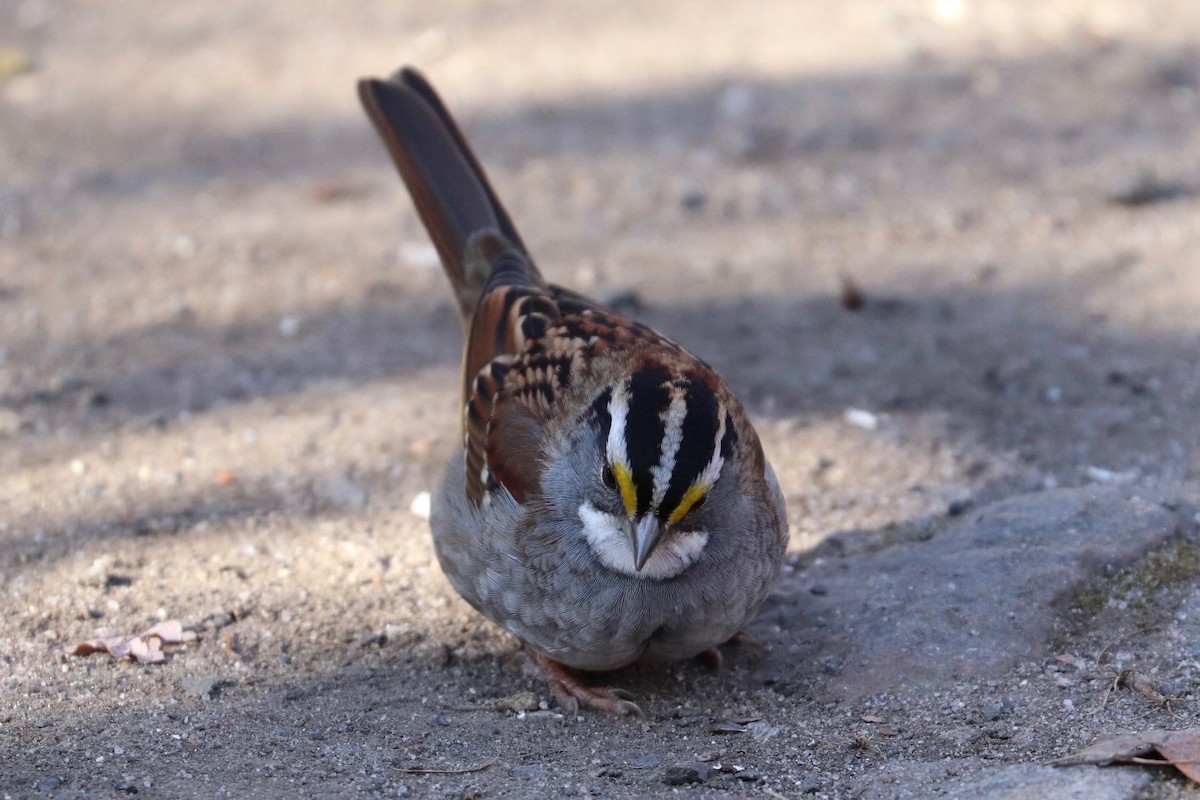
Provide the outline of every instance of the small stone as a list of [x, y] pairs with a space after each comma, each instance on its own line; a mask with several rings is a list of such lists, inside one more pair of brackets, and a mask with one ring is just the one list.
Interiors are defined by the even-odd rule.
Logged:
[[1124, 472], [1119, 472], [1095, 466], [1088, 466], [1085, 471], [1086, 476], [1095, 483], [1104, 484], [1113, 484], [1126, 483], [1131, 481], [1137, 477], [1136, 470]]
[[702, 783], [710, 777], [710, 769], [706, 764], [695, 763], [669, 767], [665, 772], [664, 781], [667, 785], [677, 786], [695, 783]]
[[755, 770], [746, 769], [741, 771], [735, 772], [734, 777], [738, 780], [744, 782], [758, 782], [763, 780], [763, 774]]
[[953, 517], [960, 516], [968, 511], [973, 506], [970, 500], [956, 500], [949, 503], [947, 509], [947, 515]]
[[1146, 205], [1173, 199], [1183, 192], [1177, 183], [1164, 180], [1151, 170], [1146, 169], [1129, 176], [1123, 177], [1112, 184], [1107, 193], [1107, 199], [1114, 204], [1132, 207]]
[[409, 626], [401, 624], [389, 623], [384, 626], [384, 633], [383, 637], [385, 642], [392, 642], [397, 641], [408, 634], [410, 630]]
[[546, 771], [545, 765], [540, 763], [524, 765], [514, 767], [511, 775], [515, 778], [528, 779], [541, 777], [545, 775]]
[[431, 513], [431, 494], [427, 491], [422, 491], [417, 494], [410, 505], [410, 511], [416, 516], [424, 520], [429, 520]]
[[780, 731], [779, 726], [774, 726], [763, 720], [758, 720], [747, 725], [747, 730], [755, 741], [761, 743], [765, 742], [777, 735]]
[[180, 686], [184, 693], [190, 697], [206, 699], [209, 697], [220, 681], [219, 675], [214, 674], [203, 675], [205, 676], [191, 677], [185, 677], [180, 680]]
[[797, 790], [802, 794], [813, 794], [819, 792], [822, 786], [822, 781], [820, 775], [815, 772], [807, 772], [802, 774], [796, 783]]
[[62, 784], [63, 780], [60, 776], [54, 775], [42, 778], [36, 782], [36, 786], [37, 790], [42, 792], [49, 793], [54, 791]]
[[645, 769], [657, 766], [663, 762], [662, 757], [656, 754], [648, 754], [635, 757], [626, 761], [627, 766], [634, 769]]
[[846, 422], [867, 431], [873, 431], [877, 429], [879, 424], [878, 416], [869, 411], [855, 408], [847, 408], [843, 415]]
[[505, 697], [497, 699], [494, 703], [493, 707], [497, 710], [508, 710], [517, 713], [524, 711], [533, 711], [539, 709], [539, 703], [537, 695], [530, 691], [521, 691]]

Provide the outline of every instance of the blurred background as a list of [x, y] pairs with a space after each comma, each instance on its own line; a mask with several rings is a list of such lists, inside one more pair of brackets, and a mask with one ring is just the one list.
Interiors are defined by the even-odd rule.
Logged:
[[[238, 634], [266, 682], [324, 674], [345, 641], [398, 624], [417, 654], [500, 652], [510, 646], [454, 597], [432, 561], [422, 507], [457, 439], [458, 322], [436, 256], [356, 99], [354, 81], [412, 63], [428, 75], [460, 120], [546, 275], [658, 326], [717, 366], [748, 405], [787, 493], [797, 554], [841, 531], [880, 543], [909, 523], [1011, 495], [1061, 486], [1164, 481], [1194, 486], [1200, 473], [1200, 213], [1200, 5], [1192, 0], [937, 0], [560, 2], [519, 0], [324, 3], [0, 0], [0, 568], [17, 614], [0, 623], [16, 686], [46, 680], [45, 652], [102, 627], [126, 631], [168, 614], [196, 624], [246, 612]], [[110, 677], [75, 677], [80, 691], [101, 693]], [[221, 667], [222, 681], [252, 683], [244, 668]], [[176, 668], [207, 674], [199, 657]], [[215, 637], [211, 663], [228, 664]]]

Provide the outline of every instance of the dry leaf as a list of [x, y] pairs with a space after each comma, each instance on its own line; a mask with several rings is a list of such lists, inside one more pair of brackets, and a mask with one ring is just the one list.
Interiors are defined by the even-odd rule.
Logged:
[[177, 620], [167, 620], [156, 624], [142, 634], [141, 637], [157, 637], [164, 643], [181, 643], [183, 640], [183, 631], [181, 623]]
[[1170, 762], [1193, 782], [1200, 783], [1200, 729], [1188, 729], [1188, 730], [1173, 732], [1157, 744], [1156, 748], [1162, 756]]
[[156, 624], [142, 634], [130, 637], [122, 636], [99, 637], [78, 644], [74, 647], [65, 649], [68, 655], [79, 656], [87, 656], [97, 652], [107, 652], [116, 659], [129, 658], [143, 664], [161, 663], [166, 660], [166, 655], [162, 648], [163, 643], [180, 643], [183, 639], [181, 623], [175, 619]]
[[[1137, 733], [1124, 734], [1098, 742], [1076, 753], [1046, 762], [1052, 766], [1068, 766], [1084, 764], [1103, 766], [1119, 762], [1143, 763], [1173, 765], [1194, 782], [1200, 783], [1200, 727], [1177, 731], [1171, 731], [1158, 729]], [[1155, 751], [1162, 755], [1165, 761], [1148, 761], [1143, 757]]]

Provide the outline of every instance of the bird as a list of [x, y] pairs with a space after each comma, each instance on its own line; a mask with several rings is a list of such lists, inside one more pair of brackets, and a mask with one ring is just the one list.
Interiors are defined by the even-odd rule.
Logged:
[[473, 608], [522, 642], [527, 666], [543, 680], [560, 706], [575, 715], [582, 708], [645, 717], [627, 690], [594, 684], [579, 673], [605, 673], [638, 662], [671, 662], [707, 654], [739, 636], [768, 595], [785, 556], [789, 529], [783, 494], [745, 409], [710, 365], [665, 336], [567, 288], [546, 281], [454, 118], [426, 78], [409, 66], [386, 78], [362, 78], [358, 95], [406, 187], [444, 267], [463, 321], [461, 455], [452, 456], [431, 504], [430, 524], [436, 556], [451, 585]]

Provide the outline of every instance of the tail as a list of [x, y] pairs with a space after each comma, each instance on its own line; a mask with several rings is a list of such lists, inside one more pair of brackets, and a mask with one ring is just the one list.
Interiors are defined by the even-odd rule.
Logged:
[[386, 80], [369, 78], [358, 81], [360, 100], [383, 141], [413, 199], [419, 215], [434, 244], [457, 297], [465, 325], [469, 324], [493, 265], [489, 254], [505, 247], [480, 246], [497, 235], [525, 256], [531, 282], [541, 284], [542, 280], [508, 214], [496, 196], [484, 172], [450, 113], [423, 75], [408, 66]]

